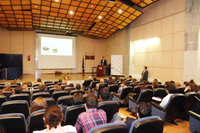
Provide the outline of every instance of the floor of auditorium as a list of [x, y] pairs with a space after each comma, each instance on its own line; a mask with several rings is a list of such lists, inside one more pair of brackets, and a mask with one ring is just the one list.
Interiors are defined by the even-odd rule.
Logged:
[[[174, 122], [178, 124], [176, 125], [172, 124], [168, 122], [165, 122], [164, 129], [163, 133], [191, 133], [189, 129], [189, 122], [181, 120], [177, 120]], [[18, 82], [31, 81], [33, 82], [34, 81], [38, 78], [40, 78], [44, 81], [57, 81], [57, 80], [62, 78], [62, 76], [61, 75], [47, 74], [44, 74], [40, 75], [24, 75], [20, 77]], [[71, 80], [67, 81], [69, 83], [73, 82], [74, 84], [81, 83], [90, 76], [92, 75], [90, 74], [71, 74]], [[129, 112], [128, 113], [127, 108], [120, 108], [120, 113], [121, 113], [126, 116], [134, 118], [135, 117], [131, 115], [131, 112]], [[7, 82], [11, 82], [11, 80], [6, 81], [2, 80], [0, 80], [0, 83]]]

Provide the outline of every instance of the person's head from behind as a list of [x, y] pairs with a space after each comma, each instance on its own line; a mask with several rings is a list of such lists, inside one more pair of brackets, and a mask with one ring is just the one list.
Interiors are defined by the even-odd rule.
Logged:
[[13, 81], [9, 84], [12, 85], [17, 85], [17, 82], [15, 81]]
[[8, 84], [7, 82], [4, 86], [5, 88], [9, 88], [10, 86], [9, 82]]
[[73, 101], [74, 105], [77, 105], [85, 103], [84, 102], [84, 101], [83, 97], [81, 93], [75, 93], [73, 96]]
[[138, 104], [136, 108], [137, 112], [137, 118], [141, 118], [151, 116], [152, 114], [151, 105], [148, 103], [142, 102]]
[[37, 82], [41, 82], [41, 78], [39, 78], [38, 77]]
[[81, 85], [80, 84], [76, 84], [76, 89], [79, 90], [81, 89]]
[[47, 106], [46, 100], [45, 99], [41, 97], [37, 97], [32, 103], [31, 108], [31, 113], [38, 110], [43, 109], [45, 109]]
[[137, 80], [138, 79], [134, 78], [132, 80], [133, 84], [135, 82], [137, 82]]
[[22, 93], [23, 90], [22, 87], [16, 87], [15, 90], [15, 94], [19, 94]]
[[89, 75], [88, 80], [93, 80], [92, 76], [90, 76]]
[[67, 85], [67, 81], [63, 81], [61, 85]]
[[62, 83], [62, 79], [59, 79], [58, 82]]
[[180, 87], [182, 85], [178, 82], [175, 83], [175, 88]]
[[53, 128], [58, 128], [56, 127], [61, 126], [61, 122], [63, 121], [63, 117], [64, 118], [61, 110], [60, 107], [59, 107], [55, 105], [51, 106], [50, 106], [46, 108], [43, 119], [44, 121], [44, 123], [47, 128], [47, 129], [51, 130]]
[[74, 85], [75, 84], [71, 83], [70, 82], [69, 87], [74, 87]]
[[192, 79], [188, 82], [191, 83], [195, 83], [193, 79]]
[[85, 109], [89, 109], [96, 108], [98, 104], [98, 99], [92, 92], [90, 95], [89, 93], [87, 97], [86, 98], [86, 106], [87, 108]]
[[147, 70], [148, 69], [147, 66], [144, 66], [144, 70]]
[[157, 88], [158, 86], [158, 82], [155, 78], [152, 83], [153, 88]]
[[62, 89], [59, 85], [55, 85], [54, 88], [57, 88], [53, 91], [61, 91]]
[[100, 83], [104, 83], [104, 79], [100, 79]]
[[41, 83], [38, 87], [38, 88], [40, 92], [44, 92], [46, 89], [47, 88], [46, 85], [42, 84]]
[[105, 87], [106, 88], [102, 88], [100, 91], [100, 97], [102, 101], [106, 101], [110, 100], [110, 95], [109, 90]]
[[142, 90], [147, 88], [145, 84], [143, 83], [140, 84], [141, 90]]
[[22, 90], [28, 90], [28, 86], [25, 84], [24, 84], [21, 86]]
[[129, 75], [128, 79], [132, 79], [132, 77], [133, 76]]
[[190, 83], [186, 81], [185, 80], [183, 84], [186, 86], [184, 87], [188, 87], [190, 84]]
[[190, 87], [189, 85], [190, 89], [189, 91], [196, 92], [200, 91], [199, 90], [199, 86], [198, 85], [194, 83], [190, 83]]
[[95, 77], [92, 79], [95, 81], [98, 79]]
[[112, 77], [110, 75], [109, 80], [112, 80]]

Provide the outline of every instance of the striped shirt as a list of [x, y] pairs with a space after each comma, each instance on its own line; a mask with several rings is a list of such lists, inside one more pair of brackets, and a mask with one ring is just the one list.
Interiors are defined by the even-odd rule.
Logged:
[[75, 125], [75, 127], [78, 133], [82, 131], [84, 132], [82, 133], [88, 133], [91, 128], [104, 124], [108, 123], [107, 122], [107, 120], [106, 113], [101, 109], [97, 110], [99, 109], [93, 108], [95, 109], [90, 109], [85, 112], [82, 113], [78, 116], [77, 121]]

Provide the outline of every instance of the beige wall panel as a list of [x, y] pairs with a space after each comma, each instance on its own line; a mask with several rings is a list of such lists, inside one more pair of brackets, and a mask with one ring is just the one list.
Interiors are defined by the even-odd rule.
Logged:
[[175, 12], [175, 0], [165, 0], [165, 16], [169, 16], [174, 14]]
[[173, 36], [173, 50], [184, 50], [185, 44], [185, 32], [176, 32], [178, 33], [174, 33]]
[[146, 22], [147, 23], [151, 22], [155, 20], [155, 10], [156, 12], [155, 8], [156, 6], [157, 5], [153, 4], [152, 5], [146, 8], [147, 15]]
[[138, 33], [137, 31], [138, 37], [137, 39], [139, 40], [144, 39], [144, 28], [145, 30], [144, 26], [140, 26], [139, 28], [138, 26]]
[[175, 5], [176, 5], [175, 9], [176, 13], [180, 12], [185, 10], [185, 0], [175, 0]]
[[11, 31], [11, 53], [16, 54], [23, 54], [23, 49], [24, 51], [23, 44], [24, 44], [23, 41], [24, 34], [23, 31]]
[[146, 53], [153, 52], [154, 48], [154, 44], [148, 44], [150, 45], [146, 45], [145, 48]]
[[183, 84], [183, 69], [172, 69], [172, 80], [176, 81], [174, 82], [180, 82], [178, 83]]
[[154, 53], [154, 66], [157, 67], [171, 67], [172, 62], [171, 58], [172, 56], [172, 52], [170, 51], [168, 52], [162, 52]]
[[154, 4], [156, 5], [155, 10], [155, 20], [163, 18], [165, 15], [165, 10], [163, 10], [165, 7], [164, 2], [166, 1], [163, 0], [159, 0], [161, 1], [158, 1]]
[[180, 32], [185, 30], [185, 12], [181, 12], [183, 13], [176, 14], [174, 17], [173, 30], [174, 34], [176, 32]]
[[10, 53], [11, 47], [10, 49], [11, 45], [11, 42], [10, 35], [11, 37], [10, 33], [11, 35], [10, 31], [9, 31], [5, 29], [0, 28], [0, 48], [1, 46], [0, 51], [2, 53]]
[[[153, 71], [153, 75], [154, 77], [152, 78], [156, 78], [160, 80], [161, 80], [161, 76], [162, 78], [161, 74], [162, 76], [161, 68], [157, 67], [154, 67]], [[149, 73], [152, 73], [150, 70]]]
[[173, 30], [172, 26], [173, 28], [173, 16], [172, 16], [162, 19], [162, 35], [164, 35], [172, 33], [172, 28]]
[[150, 24], [146, 24], [145, 27], [145, 33], [144, 38], [147, 38], [145, 39], [153, 37], [153, 23], [148, 23]]
[[162, 21], [160, 20], [153, 22], [153, 35], [154, 37], [158, 37], [162, 35]]
[[175, 68], [183, 68], [184, 64], [184, 51], [173, 51], [172, 62], [172, 67]]
[[[154, 78], [154, 67], [147, 66], [148, 68], [148, 73], [149, 71], [148, 78]], [[142, 74], [142, 71], [141, 72]]]
[[[35, 32], [33, 31], [24, 31], [24, 39], [23, 37], [24, 41], [23, 39], [24, 45], [23, 61], [23, 73], [26, 74], [34, 74], [35, 72]], [[29, 55], [31, 56], [31, 60], [29, 61], [27, 60], [27, 56]]]
[[161, 68], [159, 72], [161, 73], [161, 80], [162, 82], [169, 81], [171, 80], [172, 76], [172, 69], [170, 68]]
[[131, 41], [133, 41], [137, 40], [137, 28], [135, 28], [131, 30]]
[[152, 66], [153, 68], [154, 64], [153, 65], [154, 61], [153, 62], [154, 58], [153, 53], [146, 53], [145, 56], [145, 61], [144, 65], [147, 66]]
[[153, 45], [153, 51], [156, 52], [162, 51], [162, 40], [160, 36], [159, 40], [160, 38], [160, 42], [157, 44]]
[[172, 50], [172, 34], [167, 34], [169, 35], [162, 36], [161, 41], [162, 47], [162, 51], [168, 51]]
[[134, 52], [137, 53], [145, 53], [146, 49], [146, 45], [145, 44], [141, 44], [137, 42], [134, 42], [135, 46], [134, 44]]
[[141, 75], [141, 74], [143, 70], [143, 65], [142, 67], [140, 66], [134, 66], [134, 74], [136, 74]]

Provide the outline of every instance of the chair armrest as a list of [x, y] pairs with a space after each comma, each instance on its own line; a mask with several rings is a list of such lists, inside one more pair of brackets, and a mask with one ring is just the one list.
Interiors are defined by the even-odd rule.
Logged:
[[165, 109], [154, 102], [151, 102], [151, 105], [158, 109], [163, 111], [166, 112], [167, 112]]
[[200, 121], [200, 115], [190, 110], [189, 112], [188, 110], [188, 115]]
[[134, 100], [132, 96], [129, 96], [129, 100], [130, 100], [136, 103], [135, 98]]
[[117, 97], [119, 97], [119, 95], [118, 94], [114, 92], [113, 95]]

